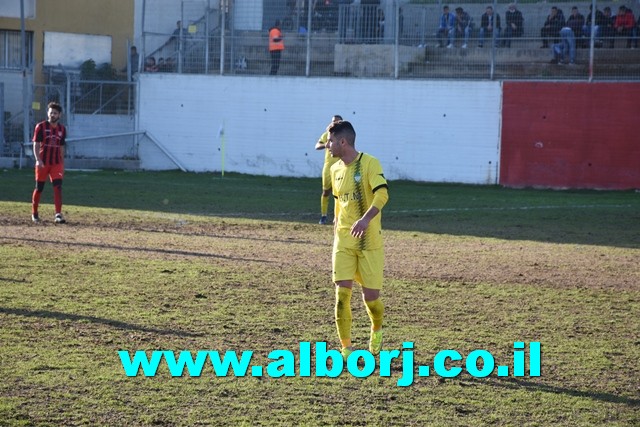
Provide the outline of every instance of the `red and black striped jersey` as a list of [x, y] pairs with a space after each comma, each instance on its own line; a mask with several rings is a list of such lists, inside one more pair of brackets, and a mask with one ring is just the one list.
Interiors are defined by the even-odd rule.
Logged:
[[66, 133], [66, 128], [59, 122], [55, 127], [49, 121], [42, 121], [36, 125], [33, 138], [33, 142], [41, 142], [39, 156], [44, 165], [55, 165], [63, 162], [61, 154], [61, 147], [65, 145]]

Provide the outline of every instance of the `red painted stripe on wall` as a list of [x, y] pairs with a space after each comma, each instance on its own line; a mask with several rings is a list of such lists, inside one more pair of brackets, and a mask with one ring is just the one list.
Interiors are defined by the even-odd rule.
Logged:
[[512, 187], [522, 187], [529, 186], [559, 188], [627, 189], [640, 188], [640, 83], [562, 83], [540, 82], [504, 82], [503, 87], [503, 103], [501, 145], [500, 184]]

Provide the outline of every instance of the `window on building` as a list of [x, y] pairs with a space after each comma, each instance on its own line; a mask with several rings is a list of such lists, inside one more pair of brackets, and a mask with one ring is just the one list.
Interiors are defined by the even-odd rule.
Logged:
[[[21, 69], [22, 54], [21, 47], [21, 32], [13, 30], [0, 30], [0, 69]], [[32, 63], [33, 41], [33, 32], [26, 32], [26, 53], [27, 67], [31, 68]]]

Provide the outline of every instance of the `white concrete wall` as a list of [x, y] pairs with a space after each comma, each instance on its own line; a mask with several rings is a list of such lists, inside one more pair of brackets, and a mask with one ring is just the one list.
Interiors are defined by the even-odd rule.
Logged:
[[[165, 74], [142, 74], [140, 78], [139, 129], [148, 131], [190, 171], [220, 171], [223, 166], [223, 141], [225, 171], [276, 176], [319, 177], [324, 155], [314, 150], [313, 146], [333, 115], [339, 114], [353, 123], [357, 133], [356, 147], [379, 158], [389, 179], [475, 183], [497, 183], [501, 106], [501, 87], [499, 82], [406, 81], [359, 79], [286, 77], [212, 76]], [[175, 168], [157, 153], [148, 157], [141, 149], [142, 167], [146, 169]]]
[[117, 158], [132, 158], [137, 155], [136, 136], [126, 136], [94, 139], [95, 136], [110, 135], [132, 132], [135, 128], [134, 118], [126, 115], [95, 115], [73, 114], [68, 117], [68, 136], [67, 153], [69, 157], [102, 158], [110, 159]]
[[124, 115], [98, 114], [74, 114], [67, 115], [68, 138], [74, 138], [93, 137], [99, 135], [105, 135], [119, 133], [130, 132], [135, 129], [135, 117]]

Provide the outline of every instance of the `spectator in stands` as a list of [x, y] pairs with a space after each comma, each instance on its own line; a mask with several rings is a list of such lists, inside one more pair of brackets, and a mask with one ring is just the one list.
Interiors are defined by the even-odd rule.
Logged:
[[383, 10], [379, 8], [378, 12], [378, 16], [376, 33], [375, 35], [378, 43], [381, 43], [384, 38], [385, 22], [385, 15]]
[[626, 47], [631, 49], [634, 36], [634, 28], [636, 25], [635, 19], [632, 11], [624, 6], [620, 6], [615, 21], [614, 26], [616, 37], [623, 37], [627, 39]]
[[130, 57], [131, 77], [139, 71], [139, 54], [138, 54], [136, 46], [131, 46], [130, 51]]
[[443, 12], [440, 18], [439, 28], [437, 34], [438, 42], [437, 47], [443, 47], [442, 39], [445, 35], [447, 39], [447, 47], [452, 49], [453, 45], [453, 37], [455, 32], [455, 28], [456, 20], [455, 15], [449, 11], [449, 6], [445, 5], [443, 8]]
[[472, 19], [468, 13], [461, 7], [458, 7], [454, 10], [456, 11], [455, 32], [455, 38], [463, 37], [463, 43], [461, 48], [466, 49], [468, 45], [468, 40], [473, 30], [474, 23]]
[[614, 48], [615, 26], [616, 16], [612, 16], [611, 8], [608, 6], [603, 9], [604, 21], [602, 28], [602, 37], [609, 42], [609, 48]]
[[498, 41], [500, 37], [501, 33], [501, 25], [500, 16], [498, 13], [494, 13], [492, 6], [487, 6], [485, 13], [481, 17], [481, 24], [479, 32], [479, 42], [478, 46], [483, 47], [485, 37], [491, 37], [494, 41], [495, 47], [498, 47]]
[[576, 41], [574, 32], [570, 27], [566, 26], [559, 31], [560, 41], [552, 45], [553, 58], [550, 63], [562, 64], [567, 63], [571, 65], [575, 65], [576, 53]]
[[[185, 64], [185, 53], [187, 49], [186, 45], [189, 34], [186, 28], [183, 28], [182, 21], [178, 20], [176, 23], [176, 28], [170, 37], [169, 42], [173, 42], [174, 46], [175, 52], [176, 57], [181, 59], [180, 63], [183, 68]], [[182, 67], [180, 70], [182, 71]]]
[[585, 27], [585, 19], [583, 15], [579, 13], [577, 6], [572, 6], [571, 13], [566, 22], [566, 26], [572, 29], [573, 32], [576, 39], [576, 47], [585, 47], [584, 40], [582, 36], [583, 30], [584, 25]]
[[510, 3], [505, 14], [505, 21], [506, 23], [504, 33], [504, 37], [501, 44], [505, 47], [510, 48], [512, 38], [517, 37], [521, 37], [524, 32], [524, 19], [522, 14], [516, 7], [515, 3]]
[[271, 58], [271, 66], [270, 75], [275, 75], [278, 73], [281, 57], [282, 52], [284, 49], [283, 35], [280, 26], [280, 20], [276, 20], [274, 26], [269, 29], [269, 46], [268, 46]]
[[160, 57], [157, 64], [157, 68], [158, 72], [174, 72], [175, 70], [175, 61], [173, 58], [169, 57], [165, 59]]
[[[596, 8], [594, 27], [594, 37], [596, 40], [596, 46], [599, 47], [602, 45], [602, 41], [600, 40], [602, 36], [603, 28], [606, 22], [605, 16], [602, 11], [601, 11]], [[585, 24], [582, 29], [582, 33], [585, 38], [591, 38], [592, 12], [592, 5], [589, 6], [590, 12], [586, 19]]]
[[547, 17], [543, 26], [540, 31], [540, 36], [542, 40], [542, 44], [541, 48], [548, 48], [550, 40], [553, 39], [553, 43], [558, 43], [559, 33], [560, 31], [565, 25], [564, 15], [559, 10], [556, 6], [552, 6], [550, 12], [550, 13]]
[[129, 73], [130, 69], [130, 74], [128, 76], [132, 82], [135, 74], [139, 72], [139, 55], [136, 46], [130, 46], [130, 57], [126, 67], [120, 70], [123, 72]]
[[156, 72], [159, 70], [158, 69], [155, 58], [152, 55], [151, 57], [146, 58], [144, 71], [147, 72]]
[[176, 44], [180, 43], [179, 42], [180, 37], [184, 38], [188, 36], [188, 32], [187, 29], [183, 28], [182, 25], [182, 21], [178, 20], [176, 23], [176, 28], [173, 33], [171, 39], [171, 40], [175, 40]]

